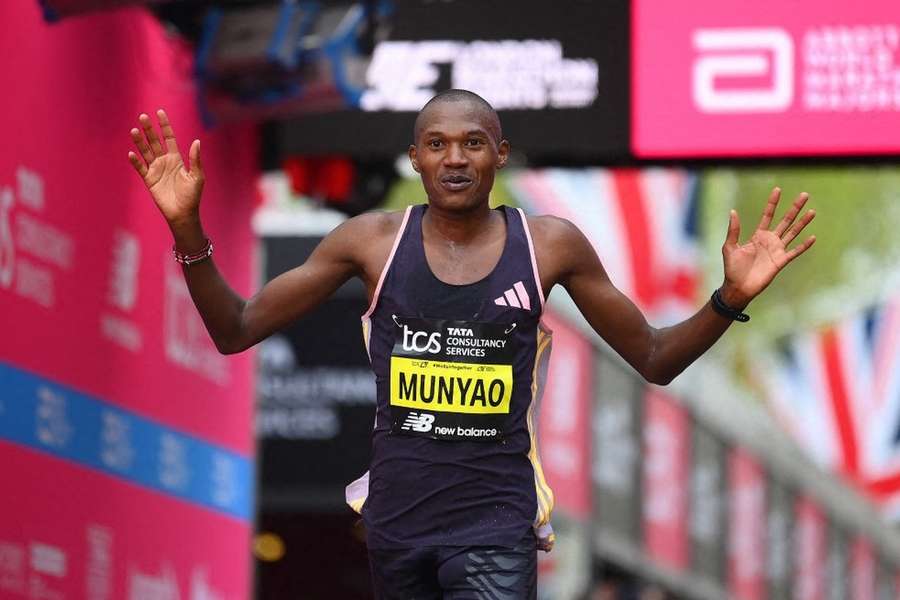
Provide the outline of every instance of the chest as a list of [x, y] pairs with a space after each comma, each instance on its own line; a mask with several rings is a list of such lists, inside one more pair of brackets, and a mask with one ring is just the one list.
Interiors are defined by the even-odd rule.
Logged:
[[498, 264], [502, 256], [504, 248], [504, 240], [501, 235], [493, 239], [475, 242], [467, 244], [460, 244], [445, 240], [425, 240], [423, 244], [426, 263], [431, 271], [438, 280], [451, 285], [467, 285], [481, 280], [490, 275]]

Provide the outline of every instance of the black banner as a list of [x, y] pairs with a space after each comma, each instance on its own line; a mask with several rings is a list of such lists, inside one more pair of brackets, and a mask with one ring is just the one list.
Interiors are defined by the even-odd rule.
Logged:
[[435, 93], [453, 87], [470, 89], [484, 96], [500, 113], [505, 136], [514, 149], [533, 161], [564, 160], [588, 161], [628, 156], [629, 138], [629, 4], [623, 0], [600, 2], [573, 0], [562, 4], [530, 0], [513, 3], [485, 0], [396, 0], [387, 39], [375, 41], [371, 60], [359, 60], [366, 73], [353, 82], [348, 69], [344, 93], [352, 108], [294, 118], [269, 129], [266, 145], [275, 144], [277, 156], [296, 154], [348, 154], [361, 157], [395, 157], [405, 152], [412, 140], [413, 119], [422, 105]]
[[[260, 476], [261, 500], [264, 505], [277, 502], [280, 508], [335, 508], [343, 505], [343, 488], [368, 468], [375, 401], [375, 383], [363, 342], [360, 316], [366, 309], [365, 289], [357, 279], [346, 284], [318, 309], [262, 343], [258, 355], [256, 431], [260, 444]], [[316, 237], [265, 238], [264, 245], [266, 259], [264, 276], [268, 280], [302, 263], [322, 238]]]

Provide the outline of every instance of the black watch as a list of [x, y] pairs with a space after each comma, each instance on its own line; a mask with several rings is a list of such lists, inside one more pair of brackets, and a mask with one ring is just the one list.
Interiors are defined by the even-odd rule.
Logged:
[[711, 307], [720, 315], [729, 319], [741, 322], [746, 322], [750, 320], [750, 316], [737, 309], [735, 309], [727, 305], [722, 298], [720, 289], [716, 289], [713, 293], [711, 299]]

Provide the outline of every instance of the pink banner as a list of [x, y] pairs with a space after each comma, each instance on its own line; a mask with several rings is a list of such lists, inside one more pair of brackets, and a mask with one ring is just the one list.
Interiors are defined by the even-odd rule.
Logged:
[[132, 143], [128, 133], [140, 113], [166, 107], [185, 152], [194, 137], [202, 137], [207, 178], [203, 210], [206, 230], [215, 242], [216, 262], [235, 287], [246, 294], [251, 288], [253, 239], [248, 225], [256, 191], [255, 135], [250, 128], [203, 131], [195, 103], [191, 50], [141, 9], [94, 14], [50, 26], [42, 22], [37, 1], [1, 3], [0, 22], [17, 24], [0, 39], [0, 68], [9, 83], [3, 99], [2, 128], [9, 142], [0, 146], [0, 302], [4, 317], [1, 360], [245, 453], [251, 452], [251, 356], [223, 357], [212, 346], [189, 297], [180, 270], [171, 257], [171, 234], [126, 157]]
[[0, 454], [4, 459], [3, 514], [17, 516], [0, 520], [0, 598], [112, 600], [116, 599], [195, 600], [236, 600], [246, 598], [249, 590], [249, 553], [234, 550], [249, 548], [250, 524], [218, 515], [79, 467], [0, 441]]
[[553, 345], [547, 383], [544, 392], [539, 421], [539, 447], [545, 477], [553, 490], [557, 509], [577, 518], [588, 519], [591, 513], [590, 460], [590, 436], [592, 385], [592, 346], [578, 330], [548, 311], [542, 319], [553, 332]]
[[851, 597], [855, 600], [875, 600], [876, 578], [876, 567], [873, 549], [870, 541], [862, 537], [857, 537], [851, 546], [850, 563], [850, 585]]
[[765, 484], [764, 473], [759, 462], [743, 448], [736, 448], [731, 451], [728, 463], [729, 493], [729, 530], [728, 571], [729, 589], [732, 596], [741, 600], [764, 600], [766, 596], [764, 555], [766, 526]]
[[895, 2], [884, 0], [857, 2], [826, 0], [815, 3], [815, 10], [790, 2], [763, 0], [751, 3], [734, 0], [699, 0], [688, 3], [662, 3], [649, 0], [634, 0], [632, 28], [633, 151], [641, 157], [657, 157], [893, 153], [900, 150], [900, 91], [895, 84], [900, 73], [900, 13]]
[[825, 600], [826, 543], [827, 524], [822, 510], [814, 501], [807, 497], [803, 497], [797, 500], [795, 530], [795, 570], [794, 595], [797, 600]]
[[647, 390], [644, 408], [643, 517], [644, 544], [649, 557], [669, 567], [684, 571], [690, 564], [689, 546], [687, 531], [688, 524], [690, 444], [690, 422], [686, 409], [667, 394], [658, 388], [652, 387]]
[[6, 83], [0, 120], [7, 142], [0, 147], [0, 305], [4, 317], [0, 342], [0, 460], [4, 465], [0, 512], [15, 517], [0, 520], [0, 597], [47, 599], [234, 599], [247, 597], [250, 588], [249, 545], [252, 487], [252, 356], [221, 357], [210, 342], [171, 254], [171, 234], [127, 158], [138, 113], [167, 108], [184, 151], [194, 137], [202, 137], [207, 178], [203, 211], [205, 229], [215, 242], [216, 263], [242, 294], [251, 291], [253, 243], [249, 222], [256, 192], [256, 133], [249, 127], [204, 131], [195, 104], [191, 49], [142, 9], [103, 12], [48, 25], [42, 21], [37, 1], [0, 3], [0, 23], [13, 24], [0, 38], [0, 67]]

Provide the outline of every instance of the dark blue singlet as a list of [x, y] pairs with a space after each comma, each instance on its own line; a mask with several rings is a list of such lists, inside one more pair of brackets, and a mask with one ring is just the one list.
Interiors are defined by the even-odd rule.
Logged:
[[506, 220], [506, 242], [499, 261], [489, 276], [469, 285], [450, 285], [439, 280], [427, 265], [422, 236], [422, 221], [427, 205], [408, 208], [369, 308], [363, 319], [363, 330], [377, 386], [377, 405], [370, 471], [347, 487], [347, 502], [364, 517], [370, 549], [433, 546], [515, 546], [531, 527], [546, 550], [553, 543], [549, 521], [554, 499], [541, 470], [536, 443], [536, 420], [550, 352], [550, 332], [539, 324], [544, 301], [525, 215], [518, 209], [499, 207]]

